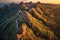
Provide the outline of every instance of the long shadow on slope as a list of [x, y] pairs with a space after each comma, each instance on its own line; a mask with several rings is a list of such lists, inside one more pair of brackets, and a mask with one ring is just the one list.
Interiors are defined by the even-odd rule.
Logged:
[[30, 22], [31, 25], [28, 24], [30, 23], [26, 23], [27, 26], [31, 29], [32, 29], [33, 33], [38, 37], [43, 38], [47, 40], [49, 40], [49, 37], [48, 36], [41, 33], [37, 27], [33, 27], [33, 26]]
[[53, 29], [53, 25], [49, 25], [48, 23], [44, 21], [44, 19], [38, 17], [34, 12], [33, 10], [32, 12], [30, 12], [32, 16], [41, 21], [42, 21], [43, 25], [44, 25]]
[[[25, 24], [31, 29], [32, 29], [33, 32], [37, 37], [44, 38], [47, 40], [49, 40], [49, 39], [48, 35], [46, 35], [42, 34], [42, 33], [38, 28], [33, 26], [33, 25], [30, 21], [26, 13], [22, 13], [26, 15], [27, 16], [24, 16], [20, 13], [21, 18], [19, 19], [23, 18], [21, 19], [24, 20], [24, 21], [19, 20], [18, 27], [20, 28], [23, 23], [27, 23]], [[28, 19], [23, 19], [26, 17]], [[23, 11], [22, 10], [22, 12], [23, 12]], [[22, 18], [22, 16], [23, 16], [23, 17]], [[26, 20], [27, 21], [25, 21], [25, 20]], [[18, 30], [18, 29], [17, 28], [17, 30]], [[23, 31], [23, 30], [22, 29], [22, 31]], [[18, 33], [19, 33], [19, 32], [18, 31]]]

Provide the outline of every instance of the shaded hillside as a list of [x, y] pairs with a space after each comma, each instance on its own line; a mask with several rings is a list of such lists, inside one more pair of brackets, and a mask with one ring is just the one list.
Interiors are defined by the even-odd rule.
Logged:
[[[15, 6], [10, 6], [9, 7], [7, 5], [2, 7], [2, 8], [0, 9], [0, 40], [13, 40], [16, 33], [16, 18], [17, 18], [17, 14], [19, 9], [19, 7], [15, 7]], [[6, 6], [7, 6], [7, 7]]]
[[44, 4], [45, 6], [53, 11], [55, 16], [54, 19], [56, 23], [55, 27], [56, 25], [56, 27], [55, 31], [58, 36], [60, 37], [60, 30], [59, 32], [60, 28], [60, 4]]
[[19, 11], [17, 20], [16, 21], [17, 27], [16, 25], [17, 29], [17, 34], [18, 40], [21, 40], [19, 39], [24, 40], [59, 40], [59, 38], [56, 34], [54, 30], [55, 30], [56, 26], [55, 27], [56, 23], [54, 20], [54, 15], [52, 11], [47, 9], [46, 7], [40, 4], [40, 2], [35, 3], [29, 2], [31, 3], [22, 3], [21, 2], [20, 7], [22, 7]]
[[42, 4], [44, 5], [48, 8], [52, 10], [53, 10], [53, 11], [56, 16], [60, 16], [60, 4]]

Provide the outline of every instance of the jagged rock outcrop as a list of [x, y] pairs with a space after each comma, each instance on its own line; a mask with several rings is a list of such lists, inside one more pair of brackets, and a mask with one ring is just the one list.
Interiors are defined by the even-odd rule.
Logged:
[[17, 20], [16, 21], [17, 27], [16, 25], [17, 29], [17, 34], [18, 40], [21, 40], [19, 39], [24, 40], [58, 40], [58, 38], [55, 34], [53, 30], [55, 27], [54, 25], [56, 24], [53, 18], [54, 18], [54, 16], [53, 12], [50, 11], [52, 10], [49, 10], [42, 5], [40, 4], [42, 3], [36, 2], [38, 3], [33, 3], [29, 2], [31, 3], [22, 3], [21, 2], [20, 7], [22, 7], [19, 11]]

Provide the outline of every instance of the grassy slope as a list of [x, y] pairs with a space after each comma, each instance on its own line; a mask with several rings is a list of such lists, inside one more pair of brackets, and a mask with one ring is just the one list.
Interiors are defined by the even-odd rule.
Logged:
[[56, 28], [55, 31], [58, 36], [60, 37], [60, 4], [44, 4], [47, 8], [52, 9], [53, 13], [54, 11], [55, 18], [54, 18], [56, 22], [56, 26], [55, 24]]
[[[8, 8], [10, 9], [0, 10], [0, 40], [13, 40], [13, 36], [14, 36], [16, 32], [16, 29], [15, 26], [16, 28], [15, 23], [17, 17], [17, 13], [18, 9], [16, 8]], [[60, 5], [57, 6], [58, 5], [53, 5], [53, 6], [52, 8], [52, 4], [48, 4], [48, 5], [45, 4], [46, 7], [52, 9], [54, 12], [56, 17], [55, 20], [58, 24], [58, 27], [56, 29], [56, 33], [59, 37], [60, 31], [59, 32], [60, 28], [60, 26], [59, 28], [60, 24], [59, 26], [60, 20], [59, 22], [60, 18], [59, 19], [60, 16], [57, 16], [60, 14], [60, 10], [59, 12], [60, 8], [59, 7]], [[57, 8], [54, 8], [55, 7]], [[56, 24], [56, 26], [57, 26], [57, 25]]]
[[[47, 26], [47, 24], [46, 23], [50, 23], [52, 19], [48, 17], [48, 15], [46, 15], [47, 12], [43, 11], [40, 10], [39, 9], [37, 10], [36, 8], [32, 8], [32, 11], [30, 12], [29, 11], [26, 11], [26, 12], [23, 11], [20, 11], [20, 13], [24, 12], [23, 13], [26, 13], [27, 14], [28, 18], [26, 18], [30, 20], [30, 22], [25, 24], [27, 24], [27, 27], [32, 28], [30, 30], [32, 30], [34, 33], [31, 34], [34, 34], [40, 38], [42, 37], [42, 38], [45, 38], [46, 40], [50, 39], [50, 40], [54, 40], [56, 36], [55, 35], [53, 31], [54, 29], [51, 28], [51, 27], [53, 27], [53, 26], [51, 26], [51, 24], [54, 24], [52, 23], [50, 24], [50, 26]], [[25, 19], [26, 17], [23, 14], [19, 14], [22, 15], [23, 17], [20, 18], [23, 18], [22, 20], [24, 19], [24, 20], [27, 20]], [[46, 22], [46, 20], [45, 19], [51, 19], [50, 21], [48, 20], [49, 22]], [[37, 39], [36, 37], [34, 37], [32, 35], [30, 36], [32, 38], [35, 39], [35, 38]], [[43, 21], [45, 22], [43, 25]], [[40, 6], [40, 9], [41, 9], [41, 6]], [[51, 28], [52, 30], [49, 29]], [[39, 8], [38, 6], [37, 8]], [[33, 13], [32, 11], [34, 11]], [[45, 17], [43, 17], [45, 15]], [[31, 25], [29, 25], [30, 23]], [[22, 37], [24, 39], [24, 37]], [[41, 40], [41, 39], [38, 39]], [[43, 12], [41, 13], [41, 12]], [[45, 18], [45, 17], [47, 17]], [[40, 22], [40, 21], [42, 21]], [[47, 27], [49, 27], [47, 28]], [[29, 29], [27, 28], [27, 29]], [[43, 9], [44, 10], [44, 9]], [[47, 9], [46, 9], [47, 10]], [[38, 10], [39, 10], [39, 11]], [[40, 12], [41, 11], [41, 12]], [[39, 12], [40, 12], [40, 13]], [[41, 15], [42, 14], [42, 15]], [[43, 15], [44, 14], [44, 15]], [[27, 21], [26, 21], [27, 22]], [[53, 22], [53, 21], [52, 21]], [[42, 22], [42, 23], [41, 22]], [[45, 24], [45, 25], [44, 24]], [[50, 27], [51, 26], [51, 27]], [[29, 35], [28, 35], [29, 36]], [[32, 37], [31, 36], [32, 36]]]
[[0, 40], [13, 40], [13, 36], [14, 36], [16, 32], [16, 28], [15, 28], [16, 26], [15, 22], [17, 17], [18, 8], [16, 7], [9, 7], [8, 9], [0, 10]]

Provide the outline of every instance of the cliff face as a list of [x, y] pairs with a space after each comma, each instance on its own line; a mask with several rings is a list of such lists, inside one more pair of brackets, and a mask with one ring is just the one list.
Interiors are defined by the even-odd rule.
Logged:
[[17, 30], [17, 34], [16, 34], [18, 38], [18, 40], [20, 39], [23, 40], [58, 40], [58, 38], [55, 34], [54, 32], [55, 26], [54, 25], [56, 24], [54, 20], [54, 16], [53, 12], [49, 9], [48, 9], [42, 5], [42, 4], [38, 2], [37, 3], [33, 3], [29, 2], [31, 3], [21, 3], [19, 4], [21, 8], [20, 9], [18, 15], [18, 19], [17, 17], [16, 23], [17, 27], [16, 25]]

